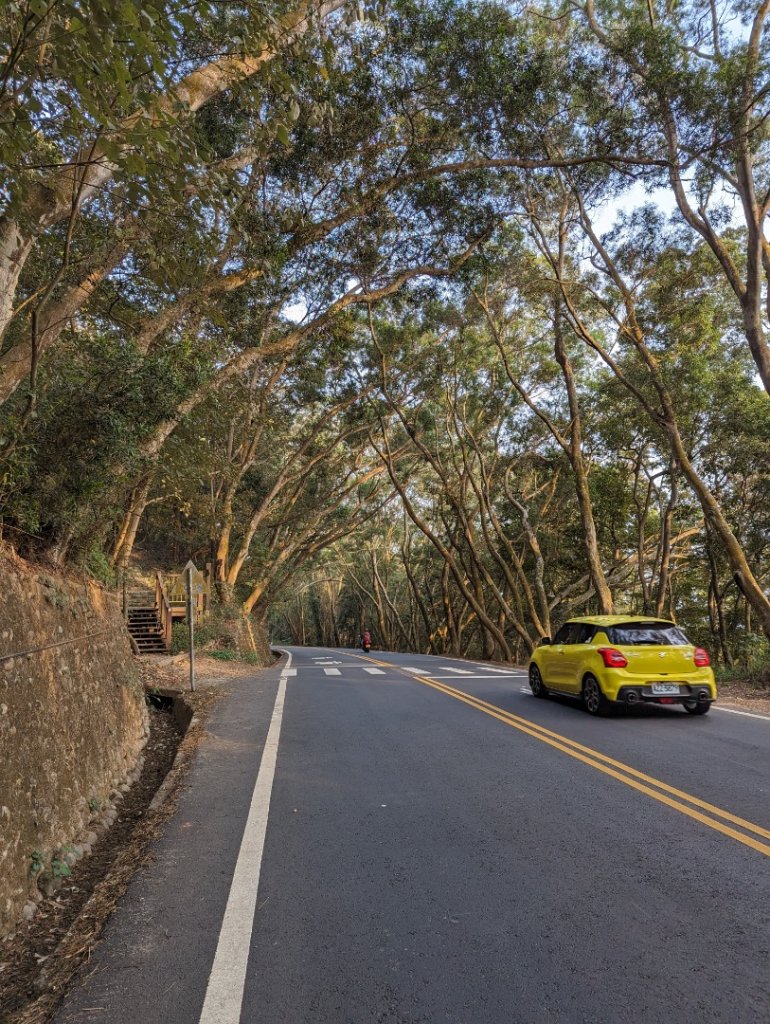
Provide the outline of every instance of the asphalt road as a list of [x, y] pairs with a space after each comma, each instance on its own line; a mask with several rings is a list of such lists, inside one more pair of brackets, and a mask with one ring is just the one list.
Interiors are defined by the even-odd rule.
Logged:
[[770, 1020], [770, 719], [717, 711], [697, 719], [676, 708], [635, 710], [595, 720], [566, 700], [537, 701], [526, 692], [525, 674], [487, 665], [412, 655], [291, 648], [291, 663], [238, 684], [215, 712], [186, 790], [149, 867], [139, 873], [57, 1019], [58, 1024], [408, 1024], [690, 1024], [753, 1024]]

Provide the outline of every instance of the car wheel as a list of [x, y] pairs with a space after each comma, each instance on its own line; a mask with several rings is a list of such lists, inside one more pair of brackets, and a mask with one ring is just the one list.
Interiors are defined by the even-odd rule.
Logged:
[[708, 701], [686, 701], [683, 705], [687, 712], [692, 715], [706, 715], [710, 710], [712, 704]]
[[608, 705], [597, 679], [591, 675], [587, 675], [583, 681], [582, 694], [583, 706], [588, 713], [595, 716], [602, 714], [606, 709]]
[[533, 664], [529, 670], [529, 682], [532, 693], [536, 698], [548, 698], [548, 691], [544, 684], [539, 668]]

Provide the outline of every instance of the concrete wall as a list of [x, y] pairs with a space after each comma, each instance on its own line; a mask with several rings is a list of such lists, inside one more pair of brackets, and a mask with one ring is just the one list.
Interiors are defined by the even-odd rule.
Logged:
[[[97, 832], [114, 818], [113, 802], [122, 787], [136, 777], [147, 734], [147, 715], [137, 666], [116, 600], [97, 585], [42, 572], [0, 547], [0, 875], [0, 936], [11, 932], [22, 916], [30, 917], [40, 893], [54, 888], [62, 867], [88, 852]], [[21, 653], [70, 639], [75, 641], [39, 653]]]

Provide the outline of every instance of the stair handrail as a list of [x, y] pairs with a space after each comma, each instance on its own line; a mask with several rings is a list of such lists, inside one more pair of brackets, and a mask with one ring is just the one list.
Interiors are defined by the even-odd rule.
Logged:
[[167, 650], [171, 649], [173, 619], [172, 618], [171, 607], [166, 590], [165, 584], [160, 572], [156, 570], [155, 601], [155, 607], [165, 646]]

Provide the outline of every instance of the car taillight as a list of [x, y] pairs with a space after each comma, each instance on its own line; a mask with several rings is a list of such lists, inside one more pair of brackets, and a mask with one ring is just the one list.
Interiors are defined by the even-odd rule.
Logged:
[[619, 650], [612, 648], [599, 648], [598, 653], [602, 656], [605, 667], [616, 667], [621, 668], [626, 667], [628, 663], [626, 658]]
[[694, 664], [699, 667], [705, 667], [710, 665], [710, 658], [706, 650], [701, 648], [696, 648], [694, 654]]

